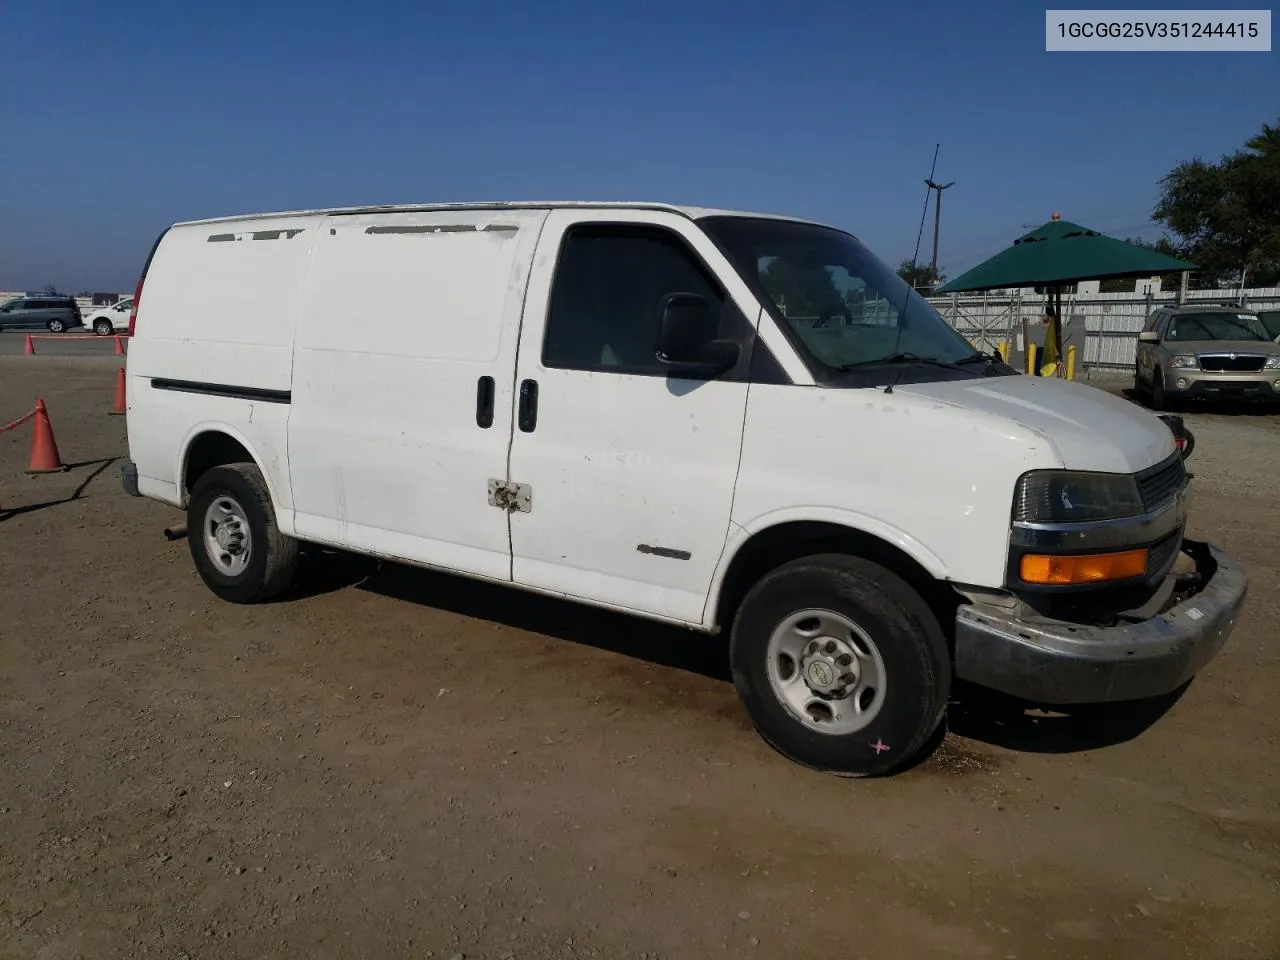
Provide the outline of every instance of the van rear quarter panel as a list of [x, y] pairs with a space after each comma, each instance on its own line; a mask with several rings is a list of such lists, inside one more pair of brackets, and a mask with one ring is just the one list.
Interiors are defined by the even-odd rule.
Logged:
[[188, 442], [204, 430], [221, 430], [240, 440], [260, 464], [287, 532], [292, 524], [286, 437], [289, 404], [154, 388], [152, 379], [184, 381], [212, 388], [247, 388], [285, 393], [291, 390], [293, 338], [299, 300], [320, 218], [311, 216], [176, 226], [163, 237], [146, 274], [134, 337], [127, 356], [129, 454], [138, 466], [141, 492], [179, 506], [183, 504], [182, 470]]

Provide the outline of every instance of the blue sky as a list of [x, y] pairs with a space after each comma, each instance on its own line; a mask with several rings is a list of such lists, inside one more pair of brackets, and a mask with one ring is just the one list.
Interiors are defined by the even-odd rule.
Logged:
[[[938, 178], [958, 181], [945, 195], [940, 259], [953, 277], [1059, 210], [1066, 217], [1122, 236], [1159, 234], [1147, 219], [1162, 175], [1184, 158], [1218, 158], [1280, 115], [1280, 54], [1049, 54], [1044, 51], [1044, 6], [1022, 3], [701, 2], [428, 2], [302, 3], [7, 0], [0, 108], [0, 289], [130, 290], [156, 233], [175, 220], [296, 207], [469, 199], [570, 198], [663, 200], [795, 214], [850, 228], [894, 264], [913, 253], [934, 143], [942, 142]], [[928, 256], [932, 215], [920, 256]]]

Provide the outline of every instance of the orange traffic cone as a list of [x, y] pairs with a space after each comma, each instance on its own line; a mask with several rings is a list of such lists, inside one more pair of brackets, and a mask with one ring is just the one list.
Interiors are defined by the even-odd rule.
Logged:
[[114, 408], [110, 412], [111, 415], [124, 415], [126, 412], [126, 376], [124, 368], [122, 366], [118, 371], [114, 404]]
[[123, 356], [125, 353], [122, 343], [122, 339], [117, 335], [115, 338], [114, 354], [118, 356]]
[[33, 339], [31, 335], [27, 335], [25, 339], [25, 344], [24, 355], [34, 355], [35, 352]]
[[38, 398], [36, 403], [30, 465], [26, 472], [32, 474], [59, 472], [67, 469], [61, 460], [43, 398]]

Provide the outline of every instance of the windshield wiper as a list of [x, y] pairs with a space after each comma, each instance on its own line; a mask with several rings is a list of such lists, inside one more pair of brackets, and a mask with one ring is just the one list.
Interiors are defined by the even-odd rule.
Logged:
[[898, 352], [882, 358], [845, 364], [835, 368], [839, 371], [846, 372], [877, 366], [897, 366], [898, 368], [892, 379], [885, 389], [885, 394], [891, 394], [906, 367], [913, 364], [926, 365], [955, 370], [960, 368], [956, 363], [910, 353]]
[[1000, 375], [998, 366], [1007, 365], [1007, 362], [997, 355], [987, 354], [982, 350], [955, 362], [957, 367], [978, 362], [983, 363], [982, 375], [987, 377]]
[[949, 361], [944, 361], [936, 358], [924, 357], [916, 354], [900, 352], [883, 357], [870, 360], [860, 361], [845, 364], [835, 367], [837, 371], [844, 372], [861, 369], [873, 366], [886, 365], [924, 364], [951, 369], [956, 368], [956, 363]]

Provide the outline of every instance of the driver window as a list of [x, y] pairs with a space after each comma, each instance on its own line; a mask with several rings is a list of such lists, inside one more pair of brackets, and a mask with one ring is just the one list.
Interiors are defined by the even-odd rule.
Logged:
[[664, 296], [679, 292], [699, 294], [721, 308], [725, 320], [732, 321], [733, 311], [724, 311], [727, 298], [719, 286], [676, 235], [650, 226], [609, 224], [576, 226], [568, 232], [560, 253], [551, 300], [542, 360], [547, 367], [666, 377], [669, 368], [655, 356]]

